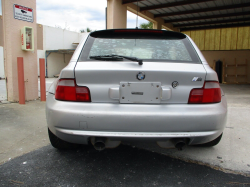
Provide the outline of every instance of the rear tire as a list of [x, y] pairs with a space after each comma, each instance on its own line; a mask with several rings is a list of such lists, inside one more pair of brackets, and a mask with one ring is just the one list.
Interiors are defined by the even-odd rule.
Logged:
[[209, 142], [202, 144], [195, 145], [195, 146], [202, 147], [211, 147], [217, 145], [220, 141], [222, 137], [223, 133], [220, 135], [220, 136], [213, 140]]
[[79, 144], [75, 144], [67, 142], [59, 138], [52, 133], [49, 129], [48, 127], [48, 133], [51, 144], [53, 147], [61, 150], [70, 149], [75, 149], [79, 147]]

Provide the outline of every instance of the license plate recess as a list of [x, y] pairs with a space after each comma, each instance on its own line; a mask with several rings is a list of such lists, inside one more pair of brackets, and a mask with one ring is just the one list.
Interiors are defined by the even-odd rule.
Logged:
[[161, 83], [159, 82], [146, 82], [142, 83], [138, 82], [120, 82], [120, 103], [160, 103], [161, 89]]

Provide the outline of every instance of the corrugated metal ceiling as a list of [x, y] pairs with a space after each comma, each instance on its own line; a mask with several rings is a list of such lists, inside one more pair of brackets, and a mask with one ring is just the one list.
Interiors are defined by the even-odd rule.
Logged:
[[140, 11], [144, 11], [146, 10], [152, 13], [156, 17], [160, 17], [164, 19], [166, 23], [172, 23], [174, 27], [180, 28], [181, 31], [188, 30], [195, 30], [207, 28], [218, 28], [244, 26], [250, 26], [250, 0], [137, 0], [123, 0], [124, 5], [126, 3], [132, 2], [140, 7]]

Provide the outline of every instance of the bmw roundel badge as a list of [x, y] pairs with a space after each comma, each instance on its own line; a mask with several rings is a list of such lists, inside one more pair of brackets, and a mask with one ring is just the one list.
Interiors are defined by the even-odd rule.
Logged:
[[175, 88], [180, 84], [176, 81], [175, 81], [173, 82], [172, 83], [172, 87]]
[[140, 80], [144, 80], [145, 78], [145, 73], [143, 72], [139, 72], [137, 75], [137, 79]]

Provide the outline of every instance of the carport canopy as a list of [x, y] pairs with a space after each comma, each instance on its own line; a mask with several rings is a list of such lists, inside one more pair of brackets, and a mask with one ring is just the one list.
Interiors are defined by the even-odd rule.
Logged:
[[118, 28], [126, 28], [127, 16], [127, 10], [134, 13], [147, 20], [153, 22], [153, 29], [164, 29], [178, 31], [198, 30], [202, 29], [225, 28], [233, 27], [250, 26], [250, 0], [107, 0], [107, 29]]

